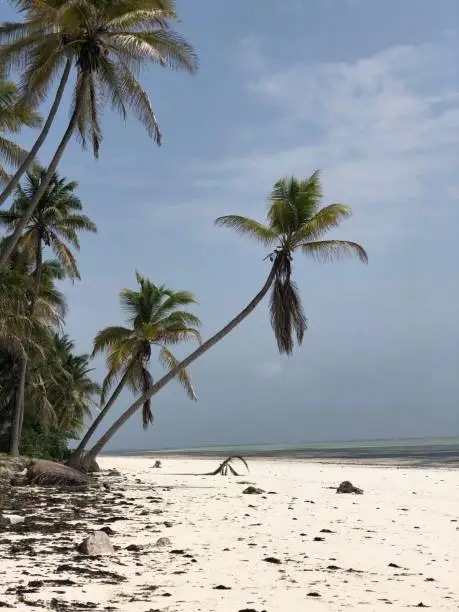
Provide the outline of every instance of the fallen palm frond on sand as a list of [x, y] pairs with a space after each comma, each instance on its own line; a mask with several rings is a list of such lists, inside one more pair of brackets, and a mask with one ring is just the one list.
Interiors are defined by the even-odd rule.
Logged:
[[218, 467], [215, 471], [204, 474], [207, 475], [215, 475], [219, 474], [225, 477], [229, 473], [235, 476], [239, 476], [239, 475], [231, 464], [232, 461], [236, 459], [240, 460], [244, 465], [248, 471], [250, 470], [246, 461], [243, 457], [239, 456], [230, 456], [223, 461]]

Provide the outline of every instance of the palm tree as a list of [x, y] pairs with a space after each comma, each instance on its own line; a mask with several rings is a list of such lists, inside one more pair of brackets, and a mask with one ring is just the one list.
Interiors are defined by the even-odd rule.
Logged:
[[[98, 155], [102, 134], [99, 119], [102, 109], [107, 102], [125, 118], [129, 109], [144, 126], [151, 137], [160, 145], [161, 135], [148, 95], [135, 76], [140, 69], [149, 63], [195, 72], [197, 61], [193, 48], [178, 34], [169, 29], [168, 21], [177, 20], [174, 0], [124, 0], [116, 2], [105, 0], [42, 0], [38, 3], [33, 0], [20, 0], [16, 2], [25, 13], [25, 22], [3, 23], [0, 29], [0, 42], [6, 43], [0, 49], [0, 67], [7, 71], [25, 67], [21, 83], [27, 99], [36, 104], [46, 97], [53, 78], [65, 64], [61, 85], [68, 70], [75, 66], [76, 75], [70, 121], [44, 176], [39, 189], [31, 200], [6, 249], [0, 256], [0, 266], [4, 265], [13, 251], [22, 232], [55, 171], [73, 133], [77, 131], [84, 147], [90, 141], [94, 154]], [[0, 197], [0, 206], [15, 186], [10, 184]]]
[[[10, 166], [15, 167], [19, 166], [27, 155], [26, 151], [4, 134], [17, 134], [24, 127], [30, 127], [35, 128], [40, 126], [41, 122], [40, 116], [35, 112], [27, 104], [19, 102], [18, 88], [16, 84], [1, 78], [0, 81], [0, 158]], [[0, 184], [6, 184], [11, 178], [4, 166], [0, 163]]]
[[[163, 286], [156, 286], [148, 279], [136, 272], [139, 290], [123, 289], [120, 294], [121, 306], [128, 316], [129, 327], [111, 326], [99, 331], [94, 341], [93, 356], [105, 352], [108, 372], [102, 387], [101, 402], [103, 407], [81, 441], [71, 462], [77, 464], [89, 440], [100, 423], [117, 399], [124, 387], [128, 386], [133, 393], [146, 394], [153, 384], [153, 378], [148, 369], [153, 347], [159, 347], [158, 355], [161, 365], [169, 370], [177, 366], [178, 361], [167, 346], [194, 339], [201, 340], [198, 330], [200, 319], [186, 310], [178, 309], [196, 303], [194, 296], [185, 290], [176, 292]], [[186, 369], [181, 369], [175, 376], [184, 388], [189, 398], [196, 401], [195, 393]], [[144, 429], [153, 421], [149, 398], [143, 404], [142, 418]], [[119, 382], [107, 401], [107, 395], [117, 380]]]
[[[74, 256], [66, 242], [70, 243], [74, 248], [79, 249], [78, 232], [82, 230], [96, 232], [96, 225], [86, 216], [81, 214], [82, 203], [74, 193], [77, 186], [77, 182], [67, 182], [65, 178], [60, 179], [55, 173], [39, 201], [37, 206], [18, 242], [19, 247], [18, 256], [30, 268], [31, 264], [34, 266], [32, 287], [29, 303], [29, 310], [31, 317], [40, 316], [40, 312], [35, 312], [37, 307], [42, 310], [47, 301], [38, 302], [42, 288], [43, 266], [43, 252], [45, 247], [50, 248], [55, 254], [60, 265], [58, 275], [64, 274], [72, 279], [80, 277]], [[23, 217], [29, 201], [40, 188], [45, 172], [42, 168], [28, 175], [25, 187], [17, 187], [17, 196], [9, 211], [0, 211], [0, 221], [13, 233]], [[18, 395], [24, 403], [28, 356], [24, 352], [21, 359], [21, 375], [18, 384], [23, 388], [18, 390]], [[53, 282], [44, 285], [44, 290], [54, 291]], [[24, 405], [17, 407], [22, 415], [24, 414]], [[3, 242], [6, 246], [11, 239], [9, 235]], [[48, 406], [46, 395], [43, 395], [44, 405]], [[39, 390], [44, 388], [39, 386]]]
[[[43, 252], [46, 246], [53, 251], [65, 274], [72, 279], [80, 279], [79, 273], [75, 258], [67, 242], [78, 251], [80, 247], [78, 233], [82, 231], [97, 232], [96, 225], [85, 215], [81, 214], [82, 204], [79, 198], [75, 194], [78, 183], [74, 181], [68, 182], [66, 178], [60, 178], [56, 172], [42, 195], [33, 213], [19, 238], [18, 245], [21, 252], [30, 251], [35, 261], [35, 269], [33, 273], [35, 282], [35, 287], [31, 303], [32, 312], [40, 290], [43, 262]], [[8, 211], [0, 211], [0, 221], [9, 231], [13, 233], [23, 218], [29, 202], [40, 189], [44, 179], [45, 169], [40, 169], [35, 172], [29, 173], [24, 187], [18, 186], [16, 194], [16, 198], [11, 207]], [[10, 237], [8, 236], [4, 242], [8, 244]]]
[[92, 371], [89, 365], [90, 356], [86, 354], [75, 354], [75, 346], [68, 336], [55, 333], [53, 338], [54, 350], [57, 368], [57, 376], [48, 376], [49, 384], [49, 396], [54, 412], [54, 425], [57, 430], [68, 431], [76, 433], [83, 427], [85, 418], [91, 416], [91, 408], [96, 406], [95, 397], [101, 393], [100, 385], [93, 381], [90, 375]]
[[10, 364], [11, 378], [3, 390], [5, 400], [10, 402], [14, 396], [14, 405], [10, 411], [11, 415], [10, 455], [17, 456], [19, 451], [27, 386], [35, 389], [35, 398], [41, 397], [43, 410], [48, 411], [49, 407], [40, 376], [36, 377], [34, 370], [27, 381], [28, 367], [30, 363], [46, 363], [45, 355], [49, 358], [52, 345], [51, 327], [58, 327], [62, 322], [66, 308], [64, 296], [54, 286], [55, 275], [61, 273], [56, 262], [44, 262], [40, 289], [33, 314], [30, 310], [30, 302], [35, 289], [35, 284], [30, 273], [30, 260], [25, 257], [16, 257], [15, 268], [10, 267], [1, 270], [0, 277], [0, 349], [3, 355], [3, 360]]
[[330, 261], [356, 255], [362, 262], [367, 263], [367, 254], [361, 246], [349, 241], [325, 239], [326, 234], [351, 215], [351, 209], [341, 204], [333, 204], [320, 208], [322, 196], [319, 174], [315, 172], [311, 177], [304, 180], [293, 178], [284, 178], [276, 182], [271, 193], [266, 225], [254, 220], [235, 215], [221, 217], [216, 220], [216, 225], [228, 227], [256, 240], [269, 249], [268, 257], [272, 265], [266, 281], [259, 292], [241, 312], [218, 332], [173, 368], [128, 408], [88, 452], [84, 462], [90, 467], [95, 458], [120, 427], [148, 400], [162, 389], [172, 378], [220, 341], [248, 316], [271, 290], [270, 315], [272, 328], [281, 353], [291, 354], [295, 338], [301, 345], [306, 327], [306, 322], [298, 290], [291, 278], [293, 254], [298, 251], [319, 261]]

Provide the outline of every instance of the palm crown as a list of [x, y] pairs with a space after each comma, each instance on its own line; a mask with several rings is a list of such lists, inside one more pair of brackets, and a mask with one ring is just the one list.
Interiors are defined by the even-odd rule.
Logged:
[[[39, 127], [41, 120], [39, 115], [35, 112], [26, 104], [19, 102], [18, 88], [15, 84], [4, 79], [0, 79], [0, 156], [8, 165], [13, 167], [18, 166], [26, 155], [26, 151], [13, 141], [6, 136], [7, 133], [16, 134], [24, 127]], [[7, 182], [10, 177], [6, 169], [0, 163], [0, 184]]]
[[269, 198], [269, 205], [266, 224], [238, 215], [229, 215], [218, 218], [215, 224], [229, 227], [260, 242], [265, 246], [273, 249], [268, 256], [275, 266], [275, 276], [271, 290], [270, 311], [272, 327], [281, 353], [291, 354], [294, 346], [294, 336], [301, 345], [307, 326], [307, 322], [297, 287], [291, 278], [293, 253], [299, 249], [304, 254], [320, 261], [330, 261], [349, 256], [357, 256], [362, 262], [367, 263], [367, 255], [364, 249], [355, 242], [325, 239], [326, 234], [351, 215], [351, 208], [342, 204], [331, 204], [322, 208], [320, 206], [322, 195], [319, 173], [316, 172], [310, 177], [301, 181], [294, 177], [286, 177], [276, 182]]
[[0, 42], [5, 43], [0, 51], [0, 65], [9, 70], [19, 69], [22, 73], [22, 88], [30, 102], [35, 105], [44, 100], [54, 79], [66, 62], [73, 62], [77, 71], [73, 105], [78, 109], [77, 127], [84, 146], [89, 140], [97, 157], [101, 138], [99, 117], [105, 104], [109, 103], [125, 118], [129, 109], [159, 144], [162, 136], [147, 94], [137, 79], [138, 71], [145, 65], [151, 63], [194, 72], [197, 66], [196, 54], [190, 44], [180, 35], [169, 28], [168, 21], [177, 19], [174, 0], [74, 0], [39, 0], [16, 0], [15, 4], [26, 14], [24, 22], [4, 22], [0, 27]]
[[[111, 326], [100, 331], [95, 338], [93, 354], [106, 352], [108, 373], [102, 387], [102, 403], [104, 403], [108, 392], [116, 380], [121, 376], [126, 376], [125, 381], [133, 392], [145, 392], [154, 383], [148, 368], [153, 345], [159, 347], [159, 359], [162, 365], [170, 370], [179, 363], [167, 346], [194, 339], [200, 340], [199, 328], [200, 320], [194, 314], [179, 308], [197, 303], [194, 296], [186, 291], [175, 292], [163, 286], [156, 286], [148, 279], [137, 273], [136, 278], [140, 286], [139, 290], [124, 289], [120, 295], [121, 306], [128, 316], [129, 327]], [[191, 399], [196, 399], [192, 384], [186, 370], [181, 370], [177, 377]], [[145, 427], [153, 420], [149, 400], [143, 405], [143, 422]]]
[[[75, 181], [68, 182], [65, 177], [61, 178], [55, 173], [51, 181], [47, 187], [19, 240], [19, 249], [34, 254], [36, 265], [43, 260], [41, 251], [45, 245], [53, 251], [63, 270], [71, 278], [80, 278], [76, 261], [71, 248], [79, 249], [79, 243], [78, 232], [83, 231], [96, 232], [96, 226], [86, 215], [81, 214], [82, 204], [79, 198], [74, 193], [78, 185]], [[23, 216], [29, 201], [40, 187], [45, 171], [40, 170], [33, 173], [29, 173], [23, 187], [18, 187], [15, 199], [9, 211], [0, 211], [0, 222], [12, 231]]]

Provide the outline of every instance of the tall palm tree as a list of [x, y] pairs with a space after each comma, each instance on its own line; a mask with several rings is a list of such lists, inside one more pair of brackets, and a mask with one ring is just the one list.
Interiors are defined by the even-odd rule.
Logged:
[[[200, 324], [199, 318], [182, 308], [196, 303], [194, 296], [186, 291], [173, 291], [163, 286], [156, 286], [148, 279], [136, 272], [139, 290], [123, 289], [120, 294], [121, 306], [128, 316], [129, 327], [111, 326], [105, 328], [98, 333], [94, 341], [93, 356], [105, 352], [108, 371], [102, 386], [101, 402], [103, 407], [81, 441], [75, 452], [75, 461], [77, 461], [97, 427], [118, 398], [124, 387], [128, 386], [133, 393], [146, 394], [153, 384], [153, 379], [148, 367], [151, 357], [153, 346], [158, 348], [158, 357], [162, 366], [170, 370], [177, 366], [178, 361], [168, 347], [172, 345], [194, 339], [201, 340], [198, 328]], [[195, 393], [186, 369], [181, 369], [175, 376], [184, 388], [189, 398], [196, 401]], [[143, 403], [142, 418], [144, 429], [153, 421], [149, 398]], [[107, 400], [107, 394], [118, 380], [117, 386]]]
[[[44, 262], [43, 254], [45, 247], [50, 248], [55, 254], [60, 265], [58, 271], [59, 275], [64, 274], [72, 279], [80, 277], [75, 258], [68, 244], [79, 250], [78, 232], [82, 230], [96, 232], [96, 225], [86, 216], [81, 213], [82, 203], [74, 193], [77, 186], [77, 182], [67, 182], [65, 178], [61, 178], [55, 173], [39, 201], [37, 206], [19, 239], [19, 249], [16, 253], [16, 270], [19, 260], [24, 264], [33, 278], [29, 295], [28, 308], [32, 319], [43, 314], [42, 310], [47, 304], [46, 300], [39, 301], [42, 285], [49, 298], [54, 290], [52, 279], [43, 277]], [[40, 188], [45, 172], [41, 169], [28, 174], [25, 186], [17, 188], [17, 197], [8, 211], [0, 211], [0, 220], [13, 234], [5, 238], [0, 246], [0, 253], [8, 245], [15, 230], [22, 220], [29, 201]], [[17, 417], [19, 424], [19, 430], [13, 430], [14, 450], [19, 443], [24, 412], [24, 405], [26, 394], [27, 371], [29, 359], [25, 349], [19, 358], [21, 370], [19, 381], [17, 410], [21, 415]], [[42, 394], [44, 406], [49, 407], [46, 394]], [[43, 385], [38, 385], [39, 393], [44, 389]], [[28, 271], [24, 268], [23, 272], [26, 276]], [[33, 272], [29, 269], [33, 264]]]
[[320, 208], [322, 196], [319, 174], [315, 172], [311, 177], [304, 180], [293, 178], [284, 178], [276, 182], [270, 196], [270, 204], [267, 215], [268, 221], [267, 225], [235, 214], [216, 219], [216, 225], [228, 227], [256, 240], [269, 249], [268, 257], [272, 265], [267, 278], [261, 289], [248, 305], [223, 328], [173, 368], [128, 408], [88, 452], [83, 463], [89, 467], [105, 445], [127, 420], [140, 409], [143, 404], [162, 389], [172, 378], [220, 341], [248, 316], [271, 290], [270, 315], [271, 323], [280, 353], [291, 354], [295, 339], [301, 345], [306, 327], [306, 322], [298, 290], [291, 277], [294, 252], [300, 251], [307, 256], [320, 261], [330, 261], [356, 255], [362, 262], [367, 263], [367, 254], [361, 246], [353, 242], [325, 238], [328, 232], [339, 225], [342, 220], [350, 216], [352, 209], [341, 204], [333, 204]]
[[[28, 127], [35, 128], [40, 126], [41, 122], [40, 116], [28, 105], [19, 101], [18, 86], [14, 83], [4, 79], [0, 79], [0, 159], [5, 162], [9, 166], [18, 167], [27, 155], [26, 151], [7, 136], [7, 134], [17, 134], [24, 127]], [[11, 177], [5, 167], [0, 162], [0, 184], [3, 185], [9, 181]]]
[[[75, 258], [69, 245], [79, 251], [80, 246], [78, 234], [82, 231], [97, 232], [96, 225], [86, 215], [81, 214], [82, 204], [79, 198], [75, 194], [78, 183], [74, 181], [68, 182], [65, 177], [60, 178], [56, 172], [41, 197], [18, 242], [19, 249], [23, 252], [29, 251], [35, 260], [35, 266], [34, 275], [35, 287], [31, 303], [32, 312], [40, 290], [43, 262], [43, 252], [46, 246], [51, 249], [60, 263], [65, 274], [72, 279], [80, 279], [79, 273]], [[13, 233], [23, 218], [29, 202], [40, 189], [46, 172], [42, 169], [32, 173], [28, 173], [25, 185], [17, 188], [16, 197], [9, 211], [0, 211], [0, 224], [6, 225], [7, 230]], [[4, 242], [8, 244], [10, 239], [9, 235]]]
[[[38, 3], [33, 0], [15, 0], [27, 17], [23, 22], [3, 23], [0, 29], [0, 42], [6, 43], [0, 49], [0, 68], [7, 70], [25, 68], [22, 77], [22, 86], [28, 100], [36, 104], [45, 98], [54, 77], [65, 64], [60, 86], [73, 65], [76, 73], [70, 121], [44, 176], [40, 187], [31, 200], [6, 249], [0, 256], [0, 267], [8, 260], [22, 232], [55, 171], [71, 137], [76, 129], [84, 146], [90, 142], [97, 157], [102, 135], [99, 118], [104, 105], [108, 103], [125, 118], [129, 109], [144, 126], [151, 137], [160, 145], [161, 135], [148, 95], [135, 76], [141, 68], [152, 63], [194, 73], [197, 67], [197, 59], [193, 49], [184, 38], [169, 28], [169, 21], [177, 19], [174, 0], [121, 0], [116, 2], [104, 0], [42, 0]], [[10, 184], [0, 197], [1, 204], [15, 186]]]

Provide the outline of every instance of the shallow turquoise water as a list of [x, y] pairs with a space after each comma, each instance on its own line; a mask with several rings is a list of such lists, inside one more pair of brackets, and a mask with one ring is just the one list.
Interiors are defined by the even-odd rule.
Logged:
[[459, 466], [459, 438], [426, 438], [424, 439], [400, 439], [357, 441], [322, 443], [310, 443], [302, 445], [263, 445], [241, 446], [222, 446], [181, 449], [137, 450], [129, 450], [106, 453], [113, 455], [143, 455], [151, 453], [215, 456], [235, 454], [249, 456], [291, 457], [309, 459], [364, 460], [372, 461], [387, 460], [403, 463], [407, 462], [420, 465], [439, 464]]

